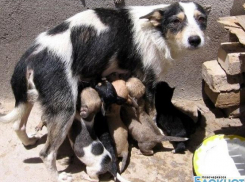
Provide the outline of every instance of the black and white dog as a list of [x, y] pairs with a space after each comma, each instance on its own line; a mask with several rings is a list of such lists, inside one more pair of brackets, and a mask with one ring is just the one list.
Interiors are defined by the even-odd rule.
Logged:
[[[152, 88], [154, 84], [163, 79], [163, 75], [170, 66], [173, 59], [179, 56], [184, 56], [186, 51], [196, 49], [203, 46], [205, 42], [204, 32], [207, 24], [207, 13], [200, 5], [191, 2], [169, 4], [141, 7], [130, 7], [116, 10], [99, 8], [97, 9], [84, 11], [73, 16], [54, 28], [40, 34], [36, 39], [33, 44], [20, 59], [15, 68], [11, 81], [12, 88], [16, 101], [15, 108], [8, 114], [0, 118], [0, 122], [8, 122], [15, 121], [14, 128], [19, 138], [25, 146], [34, 144], [39, 139], [34, 136], [28, 136], [25, 129], [28, 117], [36, 98], [41, 103], [43, 110], [43, 118], [48, 130], [48, 137], [45, 145], [40, 154], [43, 161], [49, 171], [54, 178], [59, 179], [57, 169], [55, 163], [57, 151], [65, 138], [73, 122], [76, 109], [77, 96], [78, 92], [78, 83], [84, 81], [89, 81], [98, 77], [104, 77], [114, 72], [123, 73], [129, 73], [143, 81], [147, 88]], [[33, 90], [36, 95], [31, 99], [27, 97], [28, 87], [30, 81]], [[64, 176], [61, 181], [67, 181]]]

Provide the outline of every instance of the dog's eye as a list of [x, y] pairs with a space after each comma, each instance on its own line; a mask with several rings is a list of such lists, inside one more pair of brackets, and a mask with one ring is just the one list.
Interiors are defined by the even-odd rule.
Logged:
[[199, 23], [203, 23], [206, 22], [206, 18], [202, 16], [199, 16], [201, 17], [197, 17], [199, 18], [197, 19]]
[[171, 22], [175, 25], [177, 25], [181, 23], [180, 19], [175, 19]]

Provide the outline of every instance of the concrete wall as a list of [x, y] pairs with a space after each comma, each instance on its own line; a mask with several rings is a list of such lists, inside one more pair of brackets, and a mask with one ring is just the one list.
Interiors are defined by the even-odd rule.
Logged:
[[[48, 29], [56, 25], [76, 13], [85, 9], [84, 5], [90, 8], [99, 7], [115, 7], [113, 0], [31, 0], [0, 0], [0, 73], [0, 98], [13, 98], [9, 82], [15, 65], [20, 57], [29, 46], [33, 40], [39, 33]], [[175, 97], [182, 97], [192, 99], [200, 99], [202, 96], [202, 89], [201, 66], [204, 61], [215, 59], [217, 55], [217, 51], [220, 43], [228, 40], [228, 34], [216, 21], [219, 17], [245, 13], [241, 6], [245, 1], [245, 0], [194, 0], [203, 5], [212, 5], [212, 9], [209, 18], [207, 34], [210, 40], [208, 42], [205, 48], [191, 55], [187, 55], [185, 59], [176, 61], [176, 64], [169, 72], [166, 76], [166, 79], [171, 85], [176, 87]], [[125, 5], [148, 5], [164, 3], [177, 2], [172, 0], [125, 0]]]

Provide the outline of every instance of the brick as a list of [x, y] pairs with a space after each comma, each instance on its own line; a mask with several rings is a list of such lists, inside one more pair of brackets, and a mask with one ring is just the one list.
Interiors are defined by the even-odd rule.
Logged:
[[221, 43], [221, 45], [218, 52], [218, 61], [221, 66], [225, 71], [228, 75], [236, 75], [245, 72], [245, 47], [241, 44], [237, 42], [228, 42], [226, 43]]
[[234, 106], [224, 109], [225, 114], [230, 118], [234, 118], [243, 117], [245, 116], [245, 104], [242, 104], [238, 106]]
[[208, 61], [203, 63], [202, 68], [202, 76], [205, 81], [209, 86], [209, 88], [216, 92], [230, 91], [234, 90], [238, 90], [240, 89], [240, 85], [243, 81], [243, 79], [242, 75], [233, 75], [235, 76], [227, 75], [225, 72], [221, 67], [217, 61], [218, 60], [211, 60], [213, 61]]
[[227, 108], [233, 106], [237, 106], [241, 104], [241, 103], [245, 103], [245, 90], [244, 88], [239, 90], [239, 91], [221, 92], [215, 92], [209, 88], [208, 84], [205, 83], [204, 90], [207, 95], [212, 102], [214, 103], [215, 107], [220, 108]]

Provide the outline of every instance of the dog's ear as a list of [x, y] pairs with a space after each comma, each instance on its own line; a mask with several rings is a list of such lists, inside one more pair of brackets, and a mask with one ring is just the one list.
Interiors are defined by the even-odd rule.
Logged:
[[211, 11], [212, 7], [211, 5], [206, 5], [204, 6], [203, 7], [203, 8], [205, 11], [207, 15], [209, 15]]
[[157, 25], [158, 27], [161, 23], [162, 17], [162, 10], [154, 10], [154, 11], [144, 16], [140, 17], [140, 19], [148, 19], [151, 23], [152, 25], [156, 27]]

